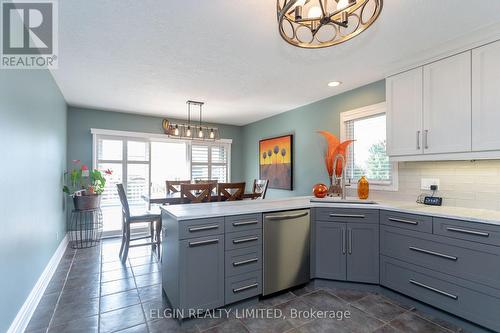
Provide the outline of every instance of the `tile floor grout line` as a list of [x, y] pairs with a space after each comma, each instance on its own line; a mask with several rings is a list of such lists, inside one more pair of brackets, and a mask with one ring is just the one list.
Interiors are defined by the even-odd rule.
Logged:
[[[54, 318], [56, 310], [57, 310], [64, 288], [68, 279], [68, 277], [74, 262], [76, 255], [77, 251], [76, 248], [71, 259], [71, 262], [65, 277], [63, 285], [61, 289], [53, 311], [47, 327], [45, 332], [48, 332], [51, 327], [52, 322]], [[70, 249], [70, 244], [68, 244], [66, 249], [65, 252], [69, 247]]]

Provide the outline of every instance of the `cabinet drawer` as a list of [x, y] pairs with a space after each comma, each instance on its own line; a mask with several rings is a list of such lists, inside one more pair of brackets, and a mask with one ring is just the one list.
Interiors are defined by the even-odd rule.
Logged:
[[432, 217], [412, 214], [403, 213], [387, 211], [380, 211], [380, 223], [386, 225], [412, 230], [423, 232], [432, 233]]
[[457, 220], [441, 218], [434, 218], [434, 233], [439, 235], [466, 240], [493, 245], [500, 246], [500, 226], [491, 225], [474, 222], [469, 222]]
[[262, 290], [262, 271], [254, 271], [256, 272], [247, 273], [239, 275], [226, 278], [225, 287], [225, 303], [228, 304], [232, 303], [248, 298], [256, 296], [261, 294]]
[[218, 218], [212, 218], [192, 220], [178, 222], [182, 225], [179, 228], [179, 239], [183, 239], [190, 238], [200, 237], [212, 235], [223, 234], [224, 232], [224, 217]]
[[383, 256], [381, 256], [381, 284], [386, 287], [392, 289], [446, 311], [464, 318], [483, 326], [487, 327], [496, 331], [500, 331], [500, 322], [498, 319], [498, 310], [500, 307], [500, 291], [495, 289], [491, 288], [421, 267]]
[[316, 220], [322, 221], [345, 222], [343, 223], [354, 222], [378, 222], [379, 211], [375, 209], [370, 209], [336, 208], [317, 208], [315, 213], [316, 215]]
[[381, 254], [395, 258], [444, 273], [500, 289], [500, 248], [494, 246], [463, 241], [435, 235], [431, 235], [403, 229], [386, 226], [381, 226], [381, 237], [380, 248]]
[[262, 246], [254, 246], [247, 248], [229, 251], [225, 252], [225, 276], [232, 276], [250, 272], [260, 270], [262, 270]]
[[255, 246], [261, 246], [262, 242], [262, 229], [255, 229], [253, 230], [244, 231], [238, 232], [230, 233], [226, 235], [225, 248], [226, 251], [244, 248]]
[[262, 214], [248, 214], [244, 215], [231, 216], [225, 217], [225, 228], [226, 232], [234, 232], [250, 230], [255, 229], [262, 229]]

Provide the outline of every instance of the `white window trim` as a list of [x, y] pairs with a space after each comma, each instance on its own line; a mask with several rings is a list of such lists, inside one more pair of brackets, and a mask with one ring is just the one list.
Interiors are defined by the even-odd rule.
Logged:
[[[364, 118], [384, 113], [386, 113], [386, 102], [375, 104], [360, 108], [347, 111], [340, 113], [340, 137], [341, 141], [346, 140], [346, 131], [345, 122], [362, 118]], [[398, 162], [391, 162], [391, 166], [392, 182], [389, 184], [385, 184], [381, 182], [370, 182], [370, 189], [374, 190], [391, 191], [398, 191]], [[356, 189], [358, 184], [354, 183], [355, 184], [351, 184], [351, 188]]]
[[[232, 139], [220, 139], [213, 141], [209, 141], [193, 139], [170, 138], [167, 135], [161, 134], [114, 130], [92, 128], [90, 129], [93, 139], [93, 144], [92, 155], [93, 167], [95, 168], [97, 164], [97, 137], [111, 137], [125, 139], [135, 138], [147, 141], [179, 142], [185, 142], [187, 145], [187, 155], [186, 157], [189, 165], [190, 177], [192, 176], [192, 169], [191, 152], [192, 144], [209, 145], [209, 154], [211, 151], [211, 146], [217, 146], [224, 145], [227, 149], [228, 153], [226, 182], [231, 182], [231, 153]], [[209, 169], [209, 178], [211, 173]], [[151, 153], [151, 149], [149, 149], [150, 155]], [[212, 165], [216, 165], [219, 163], [215, 163]], [[224, 163], [219, 164], [223, 165]]]
[[[192, 165], [208, 166], [208, 175], [211, 180], [212, 166], [226, 166], [226, 182], [231, 182], [231, 143], [224, 142], [220, 140], [218, 140], [214, 142], [200, 141], [194, 141], [194, 144], [203, 145], [208, 146], [208, 158], [207, 162], [192, 162], [190, 158], [190, 174], [192, 178]], [[212, 146], [224, 146], [227, 151], [227, 163], [212, 162]], [[191, 156], [192, 143], [189, 146], [189, 155]], [[188, 141], [193, 142], [193, 139]]]

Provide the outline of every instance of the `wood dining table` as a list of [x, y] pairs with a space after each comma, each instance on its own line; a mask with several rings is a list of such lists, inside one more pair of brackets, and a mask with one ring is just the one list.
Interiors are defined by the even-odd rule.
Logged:
[[[171, 193], [163, 196], [154, 196], [150, 197], [146, 195], [142, 195], [142, 199], [148, 203], [149, 205], [154, 204], [161, 204], [165, 205], [166, 204], [170, 205], [181, 204], [186, 204], [190, 202], [186, 198], [182, 198], [180, 192], [175, 193]], [[248, 199], [255, 199], [261, 196], [257, 193], [244, 193], [242, 197], [243, 200]], [[217, 202], [218, 198], [217, 194], [213, 193], [211, 197], [211, 202]], [[224, 201], [224, 198], [221, 199]]]

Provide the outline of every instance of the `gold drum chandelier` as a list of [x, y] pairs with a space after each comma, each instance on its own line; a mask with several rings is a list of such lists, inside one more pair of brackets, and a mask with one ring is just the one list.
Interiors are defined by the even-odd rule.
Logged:
[[292, 45], [304, 48], [321, 48], [336, 45], [344, 42], [356, 36], [369, 27], [378, 17], [381, 11], [383, 4], [383, 0], [277, 0], [277, 12], [279, 27], [279, 32], [283, 39]]

